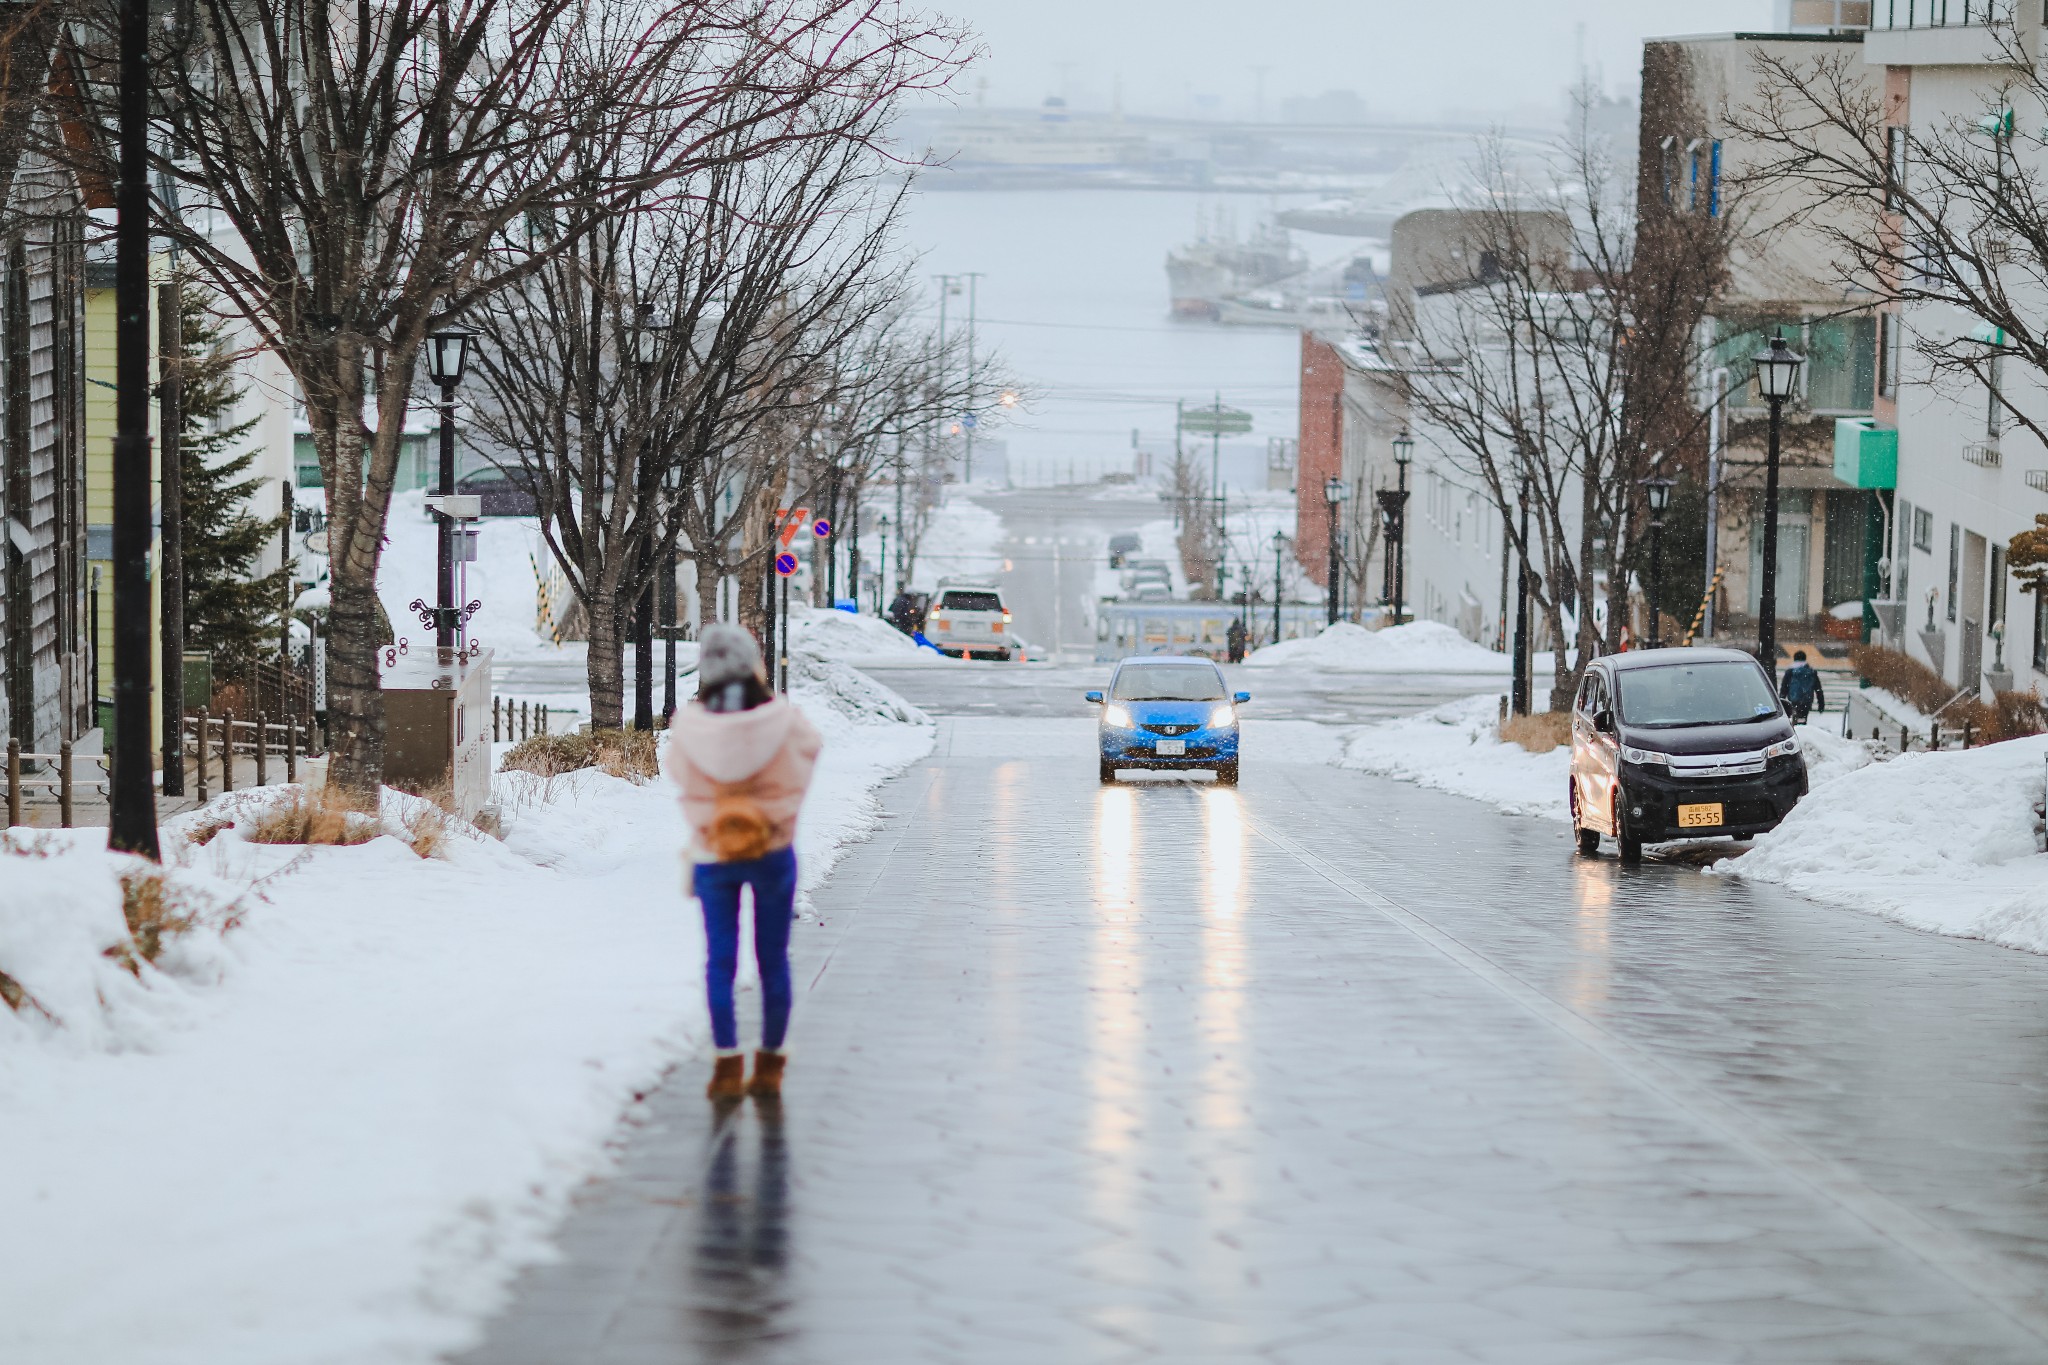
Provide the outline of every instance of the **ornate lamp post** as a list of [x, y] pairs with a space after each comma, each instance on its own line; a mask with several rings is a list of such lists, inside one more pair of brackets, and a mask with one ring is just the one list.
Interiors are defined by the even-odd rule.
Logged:
[[[655, 545], [658, 496], [664, 471], [654, 446], [656, 402], [653, 377], [662, 357], [662, 341], [667, 325], [657, 317], [652, 302], [642, 302], [637, 307], [634, 340], [635, 359], [640, 375], [645, 428], [637, 481], [639, 506], [637, 516], [649, 520], [648, 534], [642, 537], [637, 556], [637, 573], [641, 586], [633, 605], [632, 630], [635, 653], [635, 695], [633, 728], [641, 730], [653, 729], [653, 643], [656, 597], [661, 595], [669, 616], [673, 615], [673, 560], [666, 550], [659, 558], [668, 571], [668, 590], [658, 594]], [[673, 631], [667, 646], [665, 715], [674, 713]]]
[[1334, 625], [1338, 619], [1339, 607], [1340, 558], [1338, 544], [1339, 510], [1348, 497], [1349, 489], [1341, 477], [1332, 476], [1326, 480], [1324, 489], [1328, 513], [1328, 537], [1327, 624]]
[[[425, 348], [429, 375], [441, 390], [441, 401], [437, 495], [443, 499], [456, 493], [455, 390], [463, 376], [475, 336], [465, 329], [447, 328], [428, 335]], [[462, 613], [455, 599], [455, 540], [458, 520], [445, 509], [437, 506], [437, 597], [433, 617], [438, 648], [453, 648]]]
[[1383, 522], [1386, 530], [1389, 554], [1386, 575], [1386, 594], [1391, 602], [1394, 625], [1402, 623], [1405, 580], [1405, 505], [1407, 501], [1406, 474], [1415, 442], [1406, 430], [1392, 442], [1397, 472], [1397, 489], [1379, 491]]
[[1519, 539], [1513, 655], [1512, 709], [1517, 716], [1531, 713], [1533, 699], [1529, 622], [1530, 577], [1527, 550], [1529, 539], [1529, 480], [1525, 471], [1520, 481], [1518, 491]]
[[1769, 346], [1754, 357], [1758, 386], [1770, 410], [1759, 609], [1759, 654], [1763, 667], [1776, 685], [1776, 621], [1777, 529], [1782, 418], [1783, 403], [1795, 392], [1798, 373], [1804, 357], [1790, 349], [1781, 332], [1770, 340]]
[[1649, 580], [1649, 621], [1648, 648], [1660, 648], [1661, 533], [1664, 527], [1664, 517], [1675, 481], [1662, 477], [1652, 477], [1642, 481], [1651, 515], [1651, 566]]

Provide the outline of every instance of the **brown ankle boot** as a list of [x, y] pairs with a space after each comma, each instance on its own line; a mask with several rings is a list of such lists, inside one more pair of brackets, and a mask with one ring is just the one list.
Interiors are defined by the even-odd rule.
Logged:
[[745, 1076], [745, 1060], [742, 1053], [720, 1054], [716, 1059], [713, 1075], [706, 1089], [707, 1098], [713, 1100], [727, 1100], [741, 1098], [747, 1091]]
[[748, 1087], [748, 1093], [757, 1098], [779, 1098], [787, 1055], [780, 1051], [758, 1050], [755, 1055], [755, 1073]]

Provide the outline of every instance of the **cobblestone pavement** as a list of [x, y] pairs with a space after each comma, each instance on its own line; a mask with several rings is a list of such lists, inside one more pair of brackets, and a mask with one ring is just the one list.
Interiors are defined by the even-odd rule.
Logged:
[[1559, 1362], [2039, 1362], [2048, 1359], [2048, 1121], [2048, 960], [1939, 938], [1653, 859], [1639, 868], [1573, 858], [1563, 828], [1338, 769], [1247, 760], [1240, 790], [1167, 782], [1098, 788], [1090, 763], [1050, 752], [1041, 734], [1005, 758], [990, 743], [949, 745], [886, 789], [887, 828], [844, 860], [798, 938], [800, 995], [787, 1100], [714, 1117], [693, 1064], [655, 1097], [615, 1179], [590, 1188], [562, 1233], [563, 1263], [531, 1271], [469, 1365], [932, 1362]]

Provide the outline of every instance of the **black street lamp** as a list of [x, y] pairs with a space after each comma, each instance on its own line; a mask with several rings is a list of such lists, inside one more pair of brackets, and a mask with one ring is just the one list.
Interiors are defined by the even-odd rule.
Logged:
[[1324, 488], [1328, 514], [1327, 624], [1333, 625], [1338, 621], [1339, 607], [1338, 599], [1340, 570], [1338, 538], [1339, 510], [1348, 497], [1349, 489], [1341, 477], [1331, 476], [1326, 481]]
[[[450, 327], [430, 334], [426, 339], [426, 358], [430, 377], [441, 388], [441, 401], [437, 497], [446, 499], [456, 493], [455, 393], [464, 373], [475, 334], [463, 329]], [[437, 597], [433, 616], [438, 648], [453, 648], [460, 612], [454, 585], [456, 519], [445, 508], [435, 507], [438, 524], [437, 551]]]
[[1398, 625], [1402, 623], [1405, 582], [1405, 505], [1407, 501], [1406, 470], [1412, 458], [1414, 439], [1405, 431], [1392, 442], [1397, 471], [1397, 489], [1380, 490], [1378, 494], [1388, 547], [1388, 562], [1386, 570], [1386, 594], [1392, 605], [1392, 623]]
[[1533, 687], [1529, 626], [1530, 578], [1527, 551], [1529, 540], [1529, 481], [1525, 472], [1518, 488], [1519, 539], [1512, 692], [1512, 707], [1515, 714], [1526, 715], [1531, 712]]
[[1759, 659], [1775, 685], [1776, 679], [1776, 623], [1777, 529], [1782, 417], [1783, 404], [1794, 392], [1803, 357], [1789, 348], [1781, 331], [1770, 340], [1769, 347], [1754, 356], [1758, 386], [1770, 409], [1759, 612]]
[[1278, 643], [1281, 637], [1282, 621], [1283, 579], [1283, 552], [1289, 541], [1284, 531], [1276, 530], [1272, 538], [1275, 556], [1275, 564], [1273, 616], [1273, 642]]
[[[672, 615], [673, 578], [672, 561], [666, 552], [660, 558], [670, 568], [668, 593], [657, 593], [655, 539], [659, 529], [656, 514], [661, 472], [653, 445], [657, 425], [652, 376], [661, 357], [661, 344], [666, 325], [656, 317], [653, 303], [641, 302], [636, 308], [634, 352], [641, 379], [644, 422], [638, 472], [639, 507], [636, 518], [648, 519], [647, 533], [641, 537], [635, 564], [640, 587], [633, 604], [632, 631], [635, 654], [634, 671], [635, 699], [633, 729], [653, 730], [653, 641], [657, 595], [671, 604], [668, 614]], [[673, 673], [665, 693], [666, 714], [673, 714]], [[666, 649], [671, 661], [674, 647], [672, 637]]]
[[1674, 481], [1664, 477], [1653, 477], [1642, 480], [1651, 516], [1651, 563], [1649, 579], [1649, 620], [1648, 649], [1660, 648], [1661, 535]]

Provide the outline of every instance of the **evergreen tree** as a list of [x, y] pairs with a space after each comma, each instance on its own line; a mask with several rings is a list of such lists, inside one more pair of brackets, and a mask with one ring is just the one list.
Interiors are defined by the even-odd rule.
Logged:
[[288, 566], [261, 577], [251, 577], [252, 566], [283, 529], [284, 515], [265, 519], [245, 511], [253, 493], [275, 489], [269, 479], [244, 477], [258, 452], [240, 448], [256, 424], [256, 419], [225, 426], [245, 389], [237, 375], [225, 331], [211, 310], [214, 297], [189, 282], [182, 287], [183, 411], [180, 445], [186, 648], [211, 654], [217, 676], [230, 676], [258, 658], [276, 653], [280, 621], [291, 570]]

